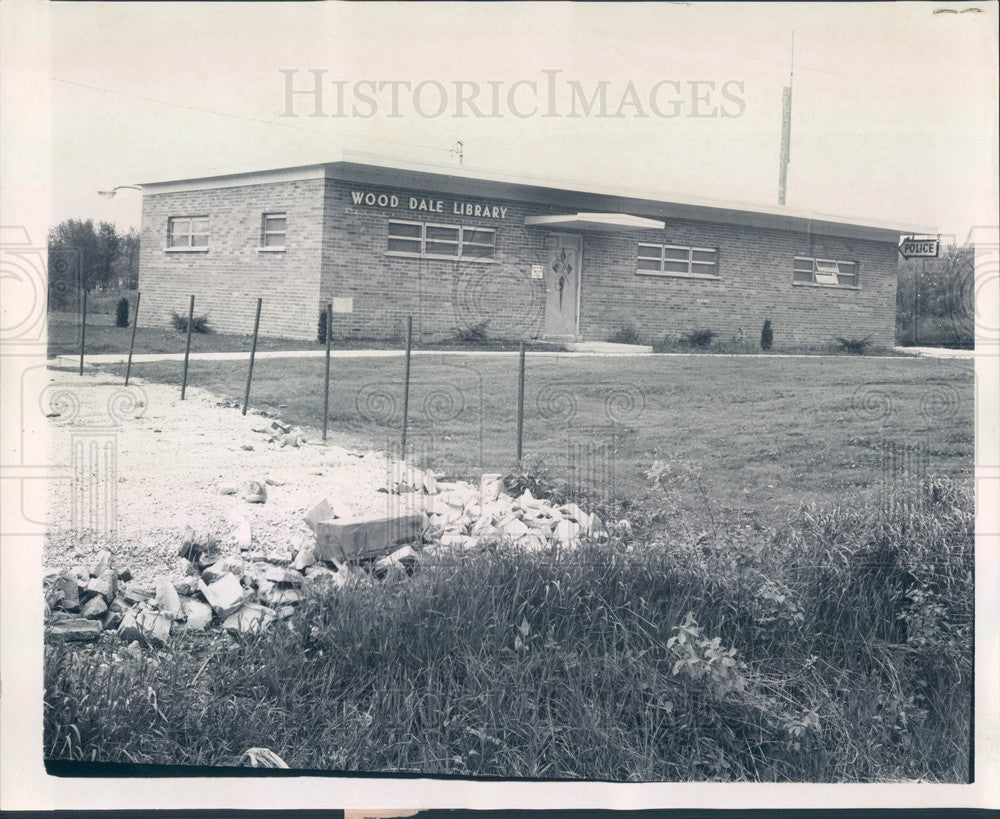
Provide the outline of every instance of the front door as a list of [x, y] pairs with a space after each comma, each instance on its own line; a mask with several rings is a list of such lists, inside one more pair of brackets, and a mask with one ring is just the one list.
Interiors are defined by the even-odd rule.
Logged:
[[577, 315], [578, 293], [582, 252], [582, 237], [576, 234], [556, 233], [549, 236], [546, 241], [547, 257], [545, 273], [546, 295], [545, 324], [545, 336], [577, 338]]

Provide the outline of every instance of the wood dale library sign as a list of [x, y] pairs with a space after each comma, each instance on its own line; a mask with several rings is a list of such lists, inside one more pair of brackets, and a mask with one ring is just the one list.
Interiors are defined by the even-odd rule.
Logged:
[[351, 190], [351, 196], [354, 205], [392, 209], [404, 209], [417, 213], [440, 214], [449, 214], [459, 216], [501, 219], [506, 219], [508, 208], [481, 201], [451, 200], [450, 208], [446, 208], [446, 200], [437, 198], [416, 196], [403, 196], [396, 194], [378, 193], [360, 190]]

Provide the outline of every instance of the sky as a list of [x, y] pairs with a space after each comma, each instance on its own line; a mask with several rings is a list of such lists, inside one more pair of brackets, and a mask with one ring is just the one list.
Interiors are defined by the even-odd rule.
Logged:
[[[341, 148], [455, 166], [454, 144], [461, 140], [466, 168], [764, 205], [777, 204], [782, 88], [788, 83], [794, 45], [794, 84], [787, 205], [964, 236], [972, 226], [997, 224], [997, 78], [996, 4], [983, 4], [981, 13], [934, 13], [935, 9], [966, 9], [971, 3], [860, 4], [413, 4], [255, 3], [49, 4], [53, 222], [72, 217], [110, 220], [124, 228], [140, 222], [140, 194], [126, 189], [108, 201], [95, 192], [117, 185], [327, 161]], [[291, 72], [297, 90], [311, 87], [313, 70], [323, 72], [324, 113], [335, 113], [335, 81], [346, 91], [345, 116], [312, 117], [312, 97], [297, 96], [287, 117], [284, 70]], [[475, 83], [487, 102], [492, 86], [500, 89], [499, 117], [454, 116], [456, 82]], [[352, 89], [362, 82], [426, 84], [416, 105], [403, 87], [397, 116], [392, 116], [387, 93], [374, 93], [375, 105], [360, 104]], [[568, 116], [574, 83], [588, 96], [604, 82], [610, 116]], [[530, 93], [533, 80], [542, 91], [554, 75], [562, 116], [545, 117], [545, 97]], [[438, 87], [445, 88], [447, 110], [437, 117]], [[632, 85], [639, 105], [618, 106]], [[506, 95], [518, 81], [511, 107]]]

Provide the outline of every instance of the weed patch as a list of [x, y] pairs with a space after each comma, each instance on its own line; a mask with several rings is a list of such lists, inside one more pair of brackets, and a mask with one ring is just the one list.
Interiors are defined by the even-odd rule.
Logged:
[[707, 533], [678, 521], [657, 524], [654, 504], [633, 528], [567, 552], [522, 553], [501, 545], [486, 552], [447, 554], [413, 574], [381, 582], [363, 578], [333, 593], [309, 595], [286, 624], [238, 644], [221, 635], [181, 641], [156, 655], [133, 656], [111, 641], [86, 650], [48, 646], [45, 661], [45, 751], [48, 758], [209, 765], [239, 765], [249, 748], [269, 748], [292, 767], [352, 771], [404, 771], [435, 775], [658, 780], [875, 781], [907, 779], [963, 781], [967, 768], [971, 649], [973, 513], [970, 494], [958, 485], [938, 479], [867, 501], [825, 508], [807, 507], [776, 529], [728, 525]]

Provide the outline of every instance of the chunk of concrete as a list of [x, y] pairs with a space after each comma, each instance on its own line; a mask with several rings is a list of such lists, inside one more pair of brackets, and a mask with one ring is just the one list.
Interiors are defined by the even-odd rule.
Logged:
[[89, 569], [89, 573], [91, 577], [98, 577], [104, 572], [112, 568], [111, 563], [111, 555], [109, 551], [105, 550], [101, 550], [96, 557]]
[[53, 597], [54, 607], [62, 609], [66, 611], [75, 611], [79, 609], [80, 605], [80, 599], [79, 588], [76, 577], [69, 573], [64, 573], [55, 582], [53, 586]]
[[214, 552], [218, 546], [217, 538], [214, 534], [206, 530], [189, 525], [185, 529], [182, 538], [182, 542], [177, 554], [192, 561], [196, 560], [197, 556], [205, 552]]
[[198, 592], [198, 580], [194, 577], [186, 577], [180, 580], [174, 581], [173, 585], [175, 590], [179, 596], [190, 596]]
[[479, 488], [480, 502], [484, 504], [494, 502], [498, 497], [501, 490], [501, 483], [502, 475], [495, 473], [486, 474], [481, 477]]
[[512, 539], [517, 539], [529, 533], [530, 529], [523, 521], [515, 517], [507, 517], [497, 525], [501, 533]]
[[97, 595], [86, 602], [81, 608], [80, 613], [83, 618], [90, 619], [100, 619], [108, 610], [107, 604], [101, 596]]
[[293, 588], [273, 587], [264, 595], [265, 602], [271, 607], [275, 608], [288, 605], [295, 605], [299, 603], [302, 597], [302, 593], [297, 589]]
[[160, 612], [172, 619], [176, 618], [182, 612], [180, 597], [172, 582], [164, 578], [160, 578], [156, 583], [156, 596], [154, 602]]
[[248, 551], [252, 548], [253, 540], [252, 528], [248, 520], [241, 516], [235, 517], [231, 520], [233, 527], [233, 534], [238, 547], [242, 551]]
[[565, 519], [558, 522], [554, 534], [557, 540], [564, 546], [570, 546], [575, 545], [579, 537], [581, 529], [581, 525], [569, 519]]
[[125, 591], [123, 596], [126, 603], [134, 605], [146, 601], [155, 599], [156, 591], [154, 588], [142, 586], [129, 586]]
[[120, 611], [111, 610], [109, 609], [104, 616], [102, 620], [104, 630], [115, 630], [121, 623], [123, 615]]
[[149, 609], [136, 612], [126, 612], [119, 626], [117, 633], [122, 640], [127, 643], [137, 641], [157, 647], [165, 645], [169, 637], [171, 624], [171, 620], [159, 612]]
[[303, 571], [310, 566], [315, 564], [317, 560], [314, 549], [309, 547], [298, 550], [292, 564], [292, 568], [298, 571]]
[[86, 591], [91, 594], [100, 595], [106, 602], [110, 602], [115, 596], [117, 592], [117, 575], [109, 569], [104, 571], [97, 577], [90, 579], [86, 586]]
[[276, 612], [269, 608], [258, 604], [248, 603], [231, 614], [223, 621], [223, 629], [238, 636], [246, 636], [260, 633], [272, 623], [277, 617]]
[[256, 480], [248, 481], [243, 496], [248, 503], [261, 504], [265, 503], [267, 499], [267, 491], [264, 484]]
[[297, 586], [302, 584], [303, 578], [301, 573], [292, 569], [285, 568], [278, 566], [269, 566], [264, 573], [264, 578], [274, 584], [290, 586]]
[[313, 506], [307, 513], [304, 518], [305, 522], [314, 533], [316, 532], [316, 525], [321, 521], [333, 520], [341, 517], [331, 503], [326, 499], [322, 499]]
[[100, 636], [102, 629], [102, 624], [95, 620], [78, 618], [64, 620], [50, 625], [47, 630], [47, 635], [52, 641], [81, 642], [89, 642], [95, 640]]
[[227, 573], [211, 584], [207, 584], [203, 581], [199, 581], [199, 588], [206, 600], [221, 618], [227, 618], [239, 609], [243, 604], [243, 588], [239, 581], [234, 575]]
[[387, 570], [393, 568], [404, 570], [415, 563], [419, 559], [419, 554], [411, 545], [407, 545], [378, 560], [375, 565], [376, 570]]
[[207, 604], [192, 598], [183, 598], [181, 601], [183, 612], [186, 618], [186, 623], [185, 625], [188, 630], [199, 631], [204, 630], [211, 622], [213, 615], [212, 608]]
[[241, 576], [243, 570], [239, 565], [228, 559], [221, 560], [204, 569], [201, 573], [201, 578], [206, 584], [211, 584], [222, 578], [225, 574], [232, 574], [237, 577]]
[[317, 545], [315, 551], [317, 558], [338, 561], [349, 561], [386, 555], [405, 545], [419, 542], [423, 524], [423, 515], [415, 513], [400, 515], [373, 515], [318, 522], [316, 528]]

